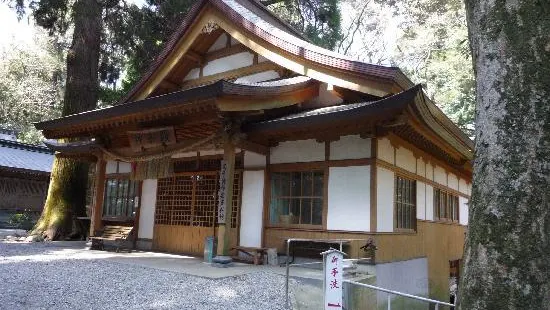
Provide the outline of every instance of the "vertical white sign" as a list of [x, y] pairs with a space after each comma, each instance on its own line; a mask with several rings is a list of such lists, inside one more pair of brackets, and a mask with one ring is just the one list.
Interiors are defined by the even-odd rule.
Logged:
[[329, 310], [342, 309], [343, 281], [343, 253], [336, 250], [330, 250], [321, 254], [324, 254], [324, 309]]
[[218, 196], [218, 224], [224, 224], [226, 219], [226, 204], [227, 188], [226, 184], [227, 180], [227, 163], [224, 159], [221, 162], [221, 167], [219, 183]]

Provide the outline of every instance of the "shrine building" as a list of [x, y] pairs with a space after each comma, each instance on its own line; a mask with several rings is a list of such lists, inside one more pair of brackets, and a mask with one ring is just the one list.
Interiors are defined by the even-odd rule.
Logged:
[[374, 264], [381, 275], [377, 285], [386, 287], [393, 283], [414, 287], [421, 293], [442, 299], [448, 295], [450, 269], [462, 258], [472, 174], [473, 142], [426, 95], [420, 85], [414, 85], [399, 68], [364, 63], [311, 44], [296, 31], [254, 0], [200, 0], [195, 4], [150, 69], [126, 96], [116, 105], [39, 123], [35, 126], [49, 139], [78, 139], [82, 142], [49, 144], [57, 155], [94, 161], [94, 200], [91, 207], [91, 234], [112, 223], [135, 227], [137, 248], [202, 256], [206, 237], [217, 236], [217, 254], [228, 255], [235, 246], [275, 248], [284, 255], [286, 240], [290, 238], [350, 240], [344, 250], [351, 258], [364, 257], [363, 245], [370, 238], [378, 247]]

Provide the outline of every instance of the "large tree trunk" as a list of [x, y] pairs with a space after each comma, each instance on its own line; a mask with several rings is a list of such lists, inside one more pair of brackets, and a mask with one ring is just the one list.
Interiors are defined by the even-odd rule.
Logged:
[[477, 94], [476, 129], [476, 153], [469, 225], [465, 250], [464, 271], [459, 295], [460, 309], [550, 309], [550, 282], [548, 278], [550, 267], [550, 15], [550, 2], [541, 0], [466, 0], [470, 41], [475, 66]]
[[[67, 55], [67, 77], [64, 100], [63, 116], [90, 110], [96, 107], [98, 95], [98, 66], [100, 50], [100, 39], [102, 31], [102, 8], [98, 0], [77, 0], [73, 7], [74, 29], [71, 47]], [[88, 164], [70, 159], [62, 158], [56, 158], [54, 161], [48, 193], [43, 212], [33, 231], [33, 234], [42, 234], [48, 239], [53, 240], [65, 238], [72, 233], [85, 233], [75, 224], [76, 217], [85, 214], [85, 204]]]

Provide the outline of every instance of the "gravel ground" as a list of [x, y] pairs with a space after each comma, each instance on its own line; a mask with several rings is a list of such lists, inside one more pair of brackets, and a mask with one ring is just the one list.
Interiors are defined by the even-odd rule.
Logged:
[[108, 261], [96, 256], [91, 258], [81, 251], [56, 248], [44, 243], [0, 243], [0, 309], [18, 310], [23, 309], [222, 309], [226, 310], [241, 309], [285, 309], [284, 277], [266, 272], [260, 272], [241, 276], [219, 279], [210, 279]]

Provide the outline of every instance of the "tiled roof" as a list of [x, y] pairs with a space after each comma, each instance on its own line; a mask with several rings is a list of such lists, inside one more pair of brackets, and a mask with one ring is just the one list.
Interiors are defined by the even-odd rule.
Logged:
[[[300, 58], [326, 66], [360, 74], [364, 74], [395, 81], [405, 89], [412, 87], [413, 83], [401, 72], [399, 68], [365, 63], [346, 56], [320, 47], [310, 43], [297, 34], [297, 32], [260, 4], [255, 0], [201, 0], [196, 2], [153, 63], [149, 69], [119, 103], [128, 103], [140, 88], [144, 86], [170, 54], [180, 40], [186, 33], [196, 17], [205, 5], [209, 3], [221, 10], [225, 16], [239, 26], [275, 46]], [[258, 8], [262, 8], [260, 14]]]
[[11, 168], [45, 172], [51, 172], [52, 165], [54, 157], [52, 151], [45, 147], [26, 144], [13, 141], [4, 140], [0, 140], [0, 167], [6, 167]]

